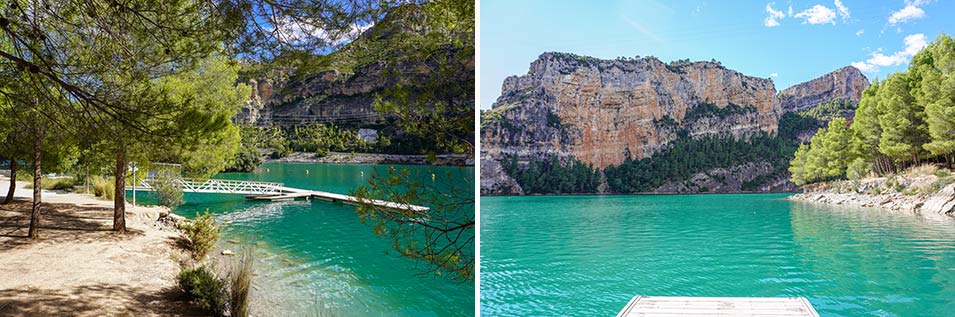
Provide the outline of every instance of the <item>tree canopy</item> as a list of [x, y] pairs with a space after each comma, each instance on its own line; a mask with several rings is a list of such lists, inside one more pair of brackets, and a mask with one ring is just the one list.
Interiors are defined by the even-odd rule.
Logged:
[[913, 57], [907, 71], [896, 73], [881, 81], [876, 80], [863, 93], [851, 126], [846, 130], [844, 120], [838, 123], [834, 119], [827, 129], [822, 129], [812, 139], [808, 146], [800, 146], [790, 167], [793, 181], [798, 185], [846, 177], [857, 178], [872, 172], [881, 174], [895, 172], [904, 167], [927, 162], [946, 162], [951, 166], [955, 147], [955, 40], [943, 34]]

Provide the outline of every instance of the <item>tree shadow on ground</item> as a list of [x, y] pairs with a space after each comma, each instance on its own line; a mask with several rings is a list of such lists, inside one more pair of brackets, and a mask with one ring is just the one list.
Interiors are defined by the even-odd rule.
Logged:
[[204, 316], [206, 313], [190, 304], [185, 294], [177, 288], [169, 288], [158, 291], [125, 285], [90, 284], [67, 290], [31, 289], [14, 289], [0, 290], [0, 316], [91, 316], [114, 315], [143, 316]]
[[36, 243], [68, 241], [92, 242], [97, 241], [120, 241], [134, 238], [143, 234], [141, 230], [130, 229], [126, 234], [112, 232], [112, 210], [101, 207], [83, 206], [60, 203], [42, 203], [40, 223], [38, 231], [39, 239], [29, 239], [28, 234], [32, 203], [24, 200], [17, 200], [10, 204], [0, 206], [0, 251], [10, 250]]

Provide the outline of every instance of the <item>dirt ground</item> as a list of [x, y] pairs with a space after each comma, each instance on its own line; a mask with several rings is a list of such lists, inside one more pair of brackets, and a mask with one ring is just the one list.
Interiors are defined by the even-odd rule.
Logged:
[[[26, 183], [18, 183], [15, 203], [0, 206], [0, 316], [136, 316], [203, 315], [200, 311], [190, 304], [176, 285], [175, 278], [179, 271], [179, 260], [188, 257], [176, 244], [177, 231], [154, 220], [162, 210], [157, 207], [127, 207], [127, 225], [130, 232], [124, 235], [112, 232], [112, 202], [97, 199], [89, 195], [43, 191], [43, 207], [38, 240], [27, 238], [31, 204], [32, 190], [23, 188]], [[9, 178], [0, 175], [0, 203], [7, 193]]]

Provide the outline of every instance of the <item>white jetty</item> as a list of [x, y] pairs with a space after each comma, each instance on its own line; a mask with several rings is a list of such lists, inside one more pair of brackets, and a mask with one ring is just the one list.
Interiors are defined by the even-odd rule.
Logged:
[[[247, 199], [276, 201], [291, 200], [298, 198], [315, 198], [327, 201], [336, 202], [357, 206], [361, 199], [353, 196], [327, 192], [301, 189], [287, 187], [282, 183], [232, 180], [210, 179], [206, 180], [176, 179], [184, 192], [201, 193], [236, 194], [246, 195]], [[417, 212], [429, 211], [428, 207], [378, 200], [367, 200], [367, 202], [380, 207], [399, 210], [409, 210]], [[153, 191], [155, 179], [143, 179], [137, 186], [127, 186], [126, 190]]]
[[818, 317], [819, 315], [806, 298], [801, 297], [781, 298], [716, 297], [706, 297], [634, 296], [616, 317], [624, 317], [691, 316], [771, 316]]

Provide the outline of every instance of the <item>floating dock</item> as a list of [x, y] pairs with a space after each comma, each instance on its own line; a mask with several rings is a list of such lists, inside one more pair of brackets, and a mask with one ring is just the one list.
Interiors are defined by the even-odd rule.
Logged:
[[[267, 200], [274, 201], [293, 200], [297, 198], [313, 198], [333, 202], [339, 202], [350, 205], [358, 205], [359, 201], [357, 197], [346, 195], [321, 191], [307, 190], [285, 187], [279, 187], [278, 189], [281, 193], [277, 194], [257, 195], [246, 196], [246, 198], [256, 200]], [[373, 205], [385, 208], [399, 210], [409, 210], [417, 212], [427, 211], [431, 208], [421, 206], [378, 200], [367, 201]]]
[[718, 297], [682, 297], [634, 296], [616, 317], [696, 316], [781, 316], [804, 317], [818, 317], [819, 315], [806, 298], [801, 297], [781, 298]]

